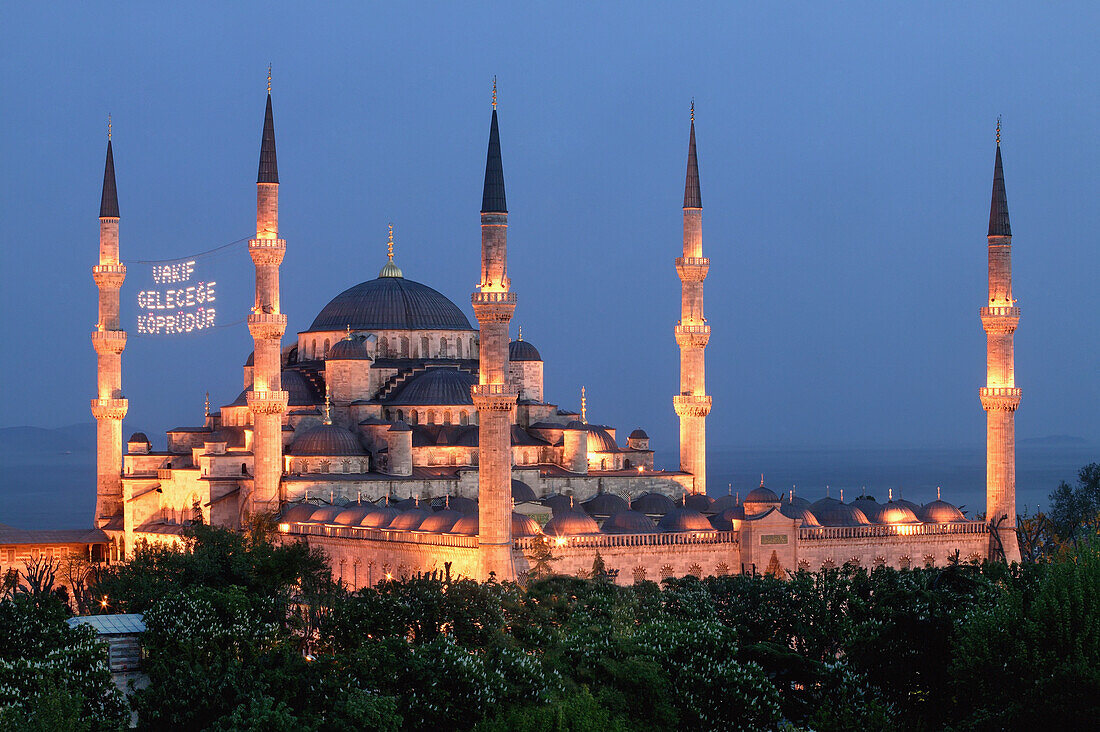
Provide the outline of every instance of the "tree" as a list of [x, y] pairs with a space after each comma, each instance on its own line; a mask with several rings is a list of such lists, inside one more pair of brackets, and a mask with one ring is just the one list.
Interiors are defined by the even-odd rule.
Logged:
[[559, 558], [553, 556], [549, 537], [543, 536], [533, 541], [532, 552], [527, 558], [532, 561], [532, 567], [530, 571], [530, 576], [535, 579], [543, 579], [548, 577], [553, 573], [552, 566], [553, 562], [559, 561]]
[[1081, 540], [1087, 537], [1095, 537], [1100, 531], [1100, 463], [1091, 463], [1079, 469], [1076, 485], [1072, 486], [1063, 481], [1050, 495], [1049, 519], [1054, 533], [1062, 542], [1072, 544], [1075, 549]]

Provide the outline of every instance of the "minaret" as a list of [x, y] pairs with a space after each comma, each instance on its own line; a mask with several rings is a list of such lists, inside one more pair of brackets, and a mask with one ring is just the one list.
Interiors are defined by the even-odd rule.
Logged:
[[255, 468], [254, 486], [246, 499], [241, 501], [242, 519], [248, 513], [262, 513], [277, 510], [283, 497], [281, 489], [282, 465], [282, 416], [288, 405], [288, 392], [281, 390], [281, 338], [285, 331], [288, 317], [280, 311], [279, 288], [279, 266], [285, 255], [286, 241], [279, 238], [278, 217], [278, 195], [279, 185], [271, 94], [271, 74], [268, 69], [268, 90], [257, 181], [257, 204], [256, 237], [249, 242], [249, 251], [255, 267], [255, 303], [248, 318], [248, 326], [254, 341], [253, 385], [246, 398], [248, 406], [254, 417], [253, 449]]
[[996, 138], [996, 154], [988, 232], [988, 304], [980, 310], [981, 321], [987, 336], [987, 385], [980, 389], [980, 399], [987, 416], [987, 520], [999, 525], [1000, 546], [991, 536], [991, 555], [1003, 548], [1006, 561], [1021, 561], [1016, 532], [1015, 481], [1015, 445], [1014, 416], [1021, 398], [1021, 390], [1014, 385], [1014, 333], [1018, 324], [1020, 312], [1012, 293], [1011, 258], [1011, 234], [1000, 147], [1000, 123], [998, 119]]
[[122, 420], [127, 413], [128, 401], [121, 395], [121, 354], [125, 348], [127, 336], [120, 323], [120, 289], [126, 277], [126, 268], [119, 258], [119, 213], [111, 136], [111, 122], [108, 118], [108, 141], [100, 209], [99, 262], [92, 270], [94, 280], [99, 290], [98, 321], [91, 337], [97, 356], [97, 397], [91, 401], [91, 410], [97, 422], [97, 495], [95, 519], [96, 527], [102, 527], [110, 517], [121, 515], [123, 506], [122, 467]]
[[482, 248], [480, 285], [470, 298], [480, 329], [480, 354], [479, 383], [470, 388], [479, 418], [479, 553], [482, 565], [481, 578], [486, 579], [492, 571], [498, 580], [515, 580], [515, 572], [512, 559], [511, 510], [511, 415], [517, 401], [516, 389], [508, 384], [509, 323], [516, 306], [517, 296], [509, 291], [510, 283], [507, 272], [507, 212], [496, 106], [496, 83], [494, 78], [493, 103], [481, 213]]
[[701, 225], [702, 211], [694, 126], [694, 102], [692, 102], [688, 158], [683, 209], [683, 254], [675, 260], [676, 269], [682, 284], [681, 317], [675, 329], [675, 337], [681, 353], [680, 392], [674, 399], [675, 410], [680, 419], [680, 464], [682, 470], [694, 476], [693, 492], [706, 494], [706, 448], [705, 419], [711, 409], [711, 398], [705, 391], [705, 349], [711, 332], [703, 313], [703, 284], [709, 269], [709, 259], [703, 257]]

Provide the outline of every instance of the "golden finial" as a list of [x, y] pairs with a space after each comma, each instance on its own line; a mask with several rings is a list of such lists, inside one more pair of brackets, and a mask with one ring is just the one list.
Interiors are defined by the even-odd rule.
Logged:
[[937, 486], [937, 500], [941, 500], [941, 490], [940, 486]]
[[844, 500], [844, 491], [842, 487], [839, 492], [840, 499], [839, 497], [839, 499], [842, 504]]
[[996, 144], [999, 148], [1001, 140], [1001, 115], [998, 115], [996, 129]]
[[695, 113], [694, 104], [694, 98], [691, 99], [690, 119], [692, 124], [694, 123], [694, 111]]
[[346, 324], [346, 340], [350, 340], [352, 339], [350, 327], [350, 324]]
[[269, 62], [267, 77], [267, 92], [269, 96], [271, 94], [272, 78], [272, 66]]
[[761, 474], [760, 487], [764, 487], [765, 486], [764, 479], [764, 475], [763, 473]]
[[326, 385], [325, 400], [323, 406], [323, 423], [326, 425], [332, 425], [330, 410], [330, 390], [327, 384]]
[[496, 75], [493, 76], [492, 91], [492, 108], [495, 110], [497, 106], [497, 79]]
[[209, 392], [207, 391], [205, 395], [204, 406], [204, 415], [209, 417], [210, 413], [210, 403]]
[[892, 488], [891, 488], [889, 489], [888, 490], [888, 501], [891, 502], [893, 501], [893, 495]]
[[108, 119], [108, 140], [110, 141], [112, 138], [112, 117], [109, 112]]
[[518, 334], [518, 341], [523, 341], [522, 325], [519, 325]]
[[391, 261], [393, 258], [393, 248], [394, 244], [393, 235], [393, 225], [391, 222], [388, 226], [388, 255]]
[[582, 386], [581, 393], [581, 419], [582, 423], [587, 424], [586, 413], [586, 391], [584, 386]]

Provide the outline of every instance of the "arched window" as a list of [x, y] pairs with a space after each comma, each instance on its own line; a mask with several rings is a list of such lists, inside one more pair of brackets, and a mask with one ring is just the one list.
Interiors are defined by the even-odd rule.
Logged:
[[462, 359], [463, 355], [463, 345], [461, 339], [456, 339], [456, 358]]
[[242, 475], [248, 475], [247, 467], [247, 463], [242, 463], [241, 466], [241, 471]]
[[387, 358], [389, 354], [388, 340], [386, 336], [382, 336], [378, 343], [378, 350], [380, 357]]
[[428, 410], [426, 420], [428, 424], [435, 424], [435, 414], [434, 410]]
[[443, 413], [443, 425], [451, 425], [452, 421], [451, 411], [447, 411]]
[[460, 412], [459, 421], [460, 425], [464, 426], [468, 425], [469, 421], [469, 417], [467, 412], [464, 410]]
[[330, 348], [330, 340], [325, 338], [324, 343], [324, 347], [323, 345], [324, 350], [322, 356], [326, 358]]
[[440, 337], [440, 345], [439, 358], [449, 358], [449, 343], [447, 337]]
[[410, 410], [410, 422], [414, 425], [418, 424], [418, 414], [417, 410], [413, 409], [414, 410]]
[[397, 409], [397, 418], [400, 422], [404, 420], [404, 414], [403, 410], [399, 409], [398, 411]]
[[420, 357], [426, 359], [430, 358], [430, 344], [429, 339], [426, 335], [421, 338], [421, 350]]
[[410, 354], [409, 355], [410, 344], [408, 336], [400, 336], [400, 356], [403, 358], [408, 358]]
[[318, 349], [317, 339], [312, 339], [311, 354], [313, 359], [317, 359], [318, 355], [317, 349]]

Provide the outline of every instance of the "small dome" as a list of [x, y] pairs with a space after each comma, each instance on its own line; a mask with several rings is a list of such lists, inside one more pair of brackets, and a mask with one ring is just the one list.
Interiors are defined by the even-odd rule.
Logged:
[[714, 529], [724, 531], [731, 531], [739, 529], [739, 523], [745, 519], [745, 514], [743, 504], [727, 508], [718, 513], [716, 513], [709, 518], [710, 524]]
[[870, 521], [860, 509], [848, 504], [843, 503], [830, 497], [826, 497], [812, 504], [811, 509], [813, 514], [823, 526], [851, 526], [870, 525]]
[[601, 532], [616, 534], [651, 533], [659, 531], [656, 524], [645, 514], [632, 510], [622, 510], [608, 517], [600, 528]]
[[330, 424], [321, 424], [308, 430], [294, 440], [287, 451], [287, 455], [302, 456], [330, 456], [365, 455], [366, 453], [356, 436], [346, 429]]
[[537, 501], [536, 495], [531, 487], [524, 482], [517, 479], [512, 479], [511, 484], [511, 490], [512, 498], [516, 503], [527, 502], [533, 502]]
[[135, 432], [129, 438], [128, 442], [133, 443], [135, 442], [140, 443], [150, 444], [150, 441], [146, 434], [142, 432]]
[[870, 519], [878, 512], [880, 505], [873, 497], [866, 496], [862, 496], [851, 502], [851, 505], [859, 509]]
[[905, 506], [900, 505], [897, 501], [891, 501], [885, 504], [882, 504], [874, 515], [869, 517], [873, 522], [881, 524], [898, 524], [919, 523], [920, 521], [912, 510]]
[[648, 515], [663, 515], [674, 508], [675, 505], [671, 498], [663, 494], [654, 492], [650, 492], [641, 494], [631, 502], [631, 509]]
[[447, 506], [451, 509], [459, 512], [465, 515], [474, 515], [478, 514], [478, 503], [476, 500], [460, 496], [452, 496], [447, 499]]
[[364, 527], [380, 529], [388, 527], [392, 520], [398, 516], [401, 512], [396, 508], [390, 505], [386, 505], [375, 508], [365, 515], [359, 524]]
[[684, 506], [690, 509], [701, 512], [712, 512], [712, 507], [715, 500], [702, 493], [686, 494], [684, 501]]
[[432, 512], [424, 508], [413, 508], [402, 512], [392, 520], [387, 528], [393, 530], [417, 530], [423, 522], [432, 515]]
[[629, 434], [628, 439], [634, 440], [645, 439], [649, 439], [648, 434], [642, 429], [639, 428], [634, 430]]
[[390, 396], [385, 398], [385, 404], [397, 406], [472, 405], [471, 386], [477, 383], [477, 378], [468, 372], [448, 367], [434, 367], [426, 369], [423, 373], [411, 377]]
[[537, 348], [529, 342], [521, 340], [514, 340], [509, 343], [509, 360], [514, 362], [525, 361], [543, 361]]
[[444, 509], [433, 513], [420, 524], [419, 530], [438, 533], [444, 533], [450, 531], [455, 524], [465, 515], [458, 511], [450, 509]]
[[279, 520], [282, 522], [293, 523], [308, 521], [313, 513], [318, 508], [316, 505], [307, 503], [299, 503], [285, 509]]
[[902, 498], [894, 499], [895, 503], [912, 511], [918, 517], [923, 507], [920, 505]]
[[587, 425], [588, 435], [588, 452], [617, 452], [619, 449], [615, 440], [605, 428], [597, 425]]
[[326, 357], [327, 360], [371, 360], [364, 342], [356, 337], [351, 337], [336, 342], [329, 351]]
[[353, 503], [344, 508], [341, 512], [334, 517], [333, 523], [348, 526], [359, 526], [368, 513], [373, 510], [373, 506], [367, 503], [361, 504], [355, 504]]
[[779, 503], [781, 498], [773, 491], [767, 488], [763, 485], [761, 485], [749, 492], [745, 499], [745, 503]]
[[549, 536], [568, 536], [598, 533], [599, 529], [596, 523], [588, 514], [575, 510], [571, 510], [557, 513], [543, 526], [543, 532]]
[[603, 492], [598, 494], [591, 499], [581, 504], [586, 513], [593, 516], [609, 516], [619, 512], [628, 510], [628, 506], [625, 500], [618, 496], [612, 493]]
[[712, 531], [713, 527], [706, 517], [698, 511], [683, 507], [673, 507], [673, 509], [666, 513], [658, 523], [660, 529], [667, 532], [704, 531]]
[[448, 533], [464, 535], [469, 536], [473, 536], [479, 534], [479, 517], [477, 512], [465, 515], [454, 524]]
[[963, 513], [956, 507], [948, 502], [938, 499], [924, 505], [917, 515], [924, 522], [937, 524], [944, 523], [965, 522], [967, 520]]
[[341, 512], [342, 508], [334, 506], [317, 507], [311, 513], [309, 521], [319, 523], [331, 523], [335, 516]]
[[403, 278], [403, 273], [399, 267], [394, 262], [394, 261], [391, 255], [388, 260], [379, 273], [379, 278]]
[[553, 494], [542, 499], [542, 504], [547, 507], [551, 508], [555, 515], [572, 510], [573, 510], [573, 504], [571, 497], [558, 494]]
[[818, 527], [822, 526], [812, 512], [810, 508], [788, 502], [784, 502], [779, 509], [783, 516], [800, 521], [800, 527]]
[[513, 512], [511, 521], [512, 527], [512, 537], [518, 537], [535, 536], [542, 533], [541, 529], [537, 521], [528, 516]]
[[738, 507], [742, 505], [738, 497], [732, 494], [728, 494], [720, 496], [714, 500], [710, 507], [710, 511], [716, 513], [720, 513], [730, 508]]

